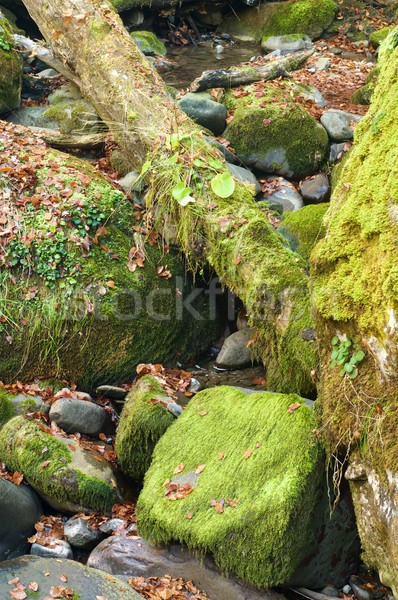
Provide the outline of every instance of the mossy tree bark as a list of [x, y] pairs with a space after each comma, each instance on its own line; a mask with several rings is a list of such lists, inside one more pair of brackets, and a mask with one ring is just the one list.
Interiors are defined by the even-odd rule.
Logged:
[[[305, 263], [289, 250], [269, 223], [266, 215], [260, 211], [246, 187], [237, 183], [233, 194], [224, 200], [213, 192], [209, 181], [214, 174], [226, 172], [225, 162], [217, 150], [206, 143], [203, 133], [179, 109], [169, 97], [163, 83], [133, 42], [109, 3], [105, 0], [24, 0], [24, 4], [39, 27], [54, 53], [78, 79], [82, 93], [94, 106], [135, 168], [140, 170], [148, 155], [150, 163], [146, 177], [149, 185], [148, 204], [156, 215], [159, 228], [166, 222], [172, 225], [181, 248], [195, 269], [207, 262], [213, 267], [223, 283], [239, 296], [245, 305], [257, 332], [256, 342], [253, 346], [267, 368], [269, 387], [279, 391], [296, 391], [307, 395], [314, 387], [311, 373], [317, 362], [314, 342], [306, 342], [300, 334], [312, 325]], [[196, 186], [195, 201], [183, 207], [172, 196], [172, 187], [181, 182]]]

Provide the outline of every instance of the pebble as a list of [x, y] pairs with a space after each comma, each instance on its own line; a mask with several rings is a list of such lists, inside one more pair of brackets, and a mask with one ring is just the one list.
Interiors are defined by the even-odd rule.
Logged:
[[343, 593], [348, 595], [349, 594], [350, 594], [352, 590], [351, 591], [351, 586], [347, 584], [348, 585], [345, 585], [342, 589]]
[[125, 520], [117, 518], [113, 518], [106, 522], [101, 525], [100, 524], [99, 530], [103, 533], [107, 535], [111, 535], [113, 532], [118, 530], [124, 527]]
[[326, 586], [322, 591], [321, 593], [327, 596], [332, 597], [338, 598], [339, 597], [339, 593], [337, 589], [332, 586]]
[[350, 583], [352, 590], [354, 594], [358, 600], [373, 600], [373, 594], [368, 590], [364, 589], [358, 585], [351, 579], [350, 578]]
[[60, 559], [64, 558], [69, 559], [73, 559], [73, 552], [70, 544], [66, 541], [54, 538], [49, 538], [51, 541], [51, 546], [44, 546], [36, 543], [32, 544], [31, 550], [31, 554], [36, 556], [57, 558]]
[[64, 533], [69, 543], [73, 546], [78, 548], [91, 549], [99, 543], [104, 538], [103, 532], [97, 529], [90, 527], [87, 521], [81, 518], [71, 518], [64, 524]]
[[96, 388], [96, 393], [98, 394], [112, 399], [121, 400], [125, 398], [128, 392], [124, 389], [119, 387], [108, 385], [103, 385]]

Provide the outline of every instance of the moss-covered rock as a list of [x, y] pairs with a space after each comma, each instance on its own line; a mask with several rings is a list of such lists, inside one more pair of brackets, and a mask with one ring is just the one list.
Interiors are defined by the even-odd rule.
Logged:
[[[206, 294], [201, 294], [192, 304], [197, 313], [182, 305], [193, 288], [184, 275], [183, 263], [175, 253], [165, 254], [162, 248], [145, 242], [134, 206], [89, 164], [56, 151], [47, 151], [38, 137], [30, 146], [18, 146], [19, 136], [26, 137], [25, 130], [19, 128], [13, 136], [7, 138], [1, 160], [8, 160], [10, 149], [21, 152], [17, 169], [12, 175], [4, 174], [2, 185], [13, 189], [16, 194], [7, 200], [12, 220], [13, 235], [2, 237], [0, 281], [1, 295], [0, 380], [11, 382], [18, 377], [28, 380], [41, 376], [72, 380], [89, 389], [101, 383], [116, 383], [132, 375], [136, 365], [142, 362], [168, 362], [195, 354], [211, 340], [215, 331], [208, 316]], [[22, 195], [17, 193], [15, 172], [20, 172], [21, 178], [30, 173]], [[134, 257], [138, 257], [141, 267], [136, 265]], [[164, 276], [159, 276], [158, 269], [164, 270]]]
[[138, 46], [143, 53], [147, 55], [155, 55], [164, 56], [167, 51], [165, 46], [156, 36], [153, 32], [145, 31], [133, 31], [130, 35], [133, 40]]
[[[323, 475], [323, 451], [311, 432], [315, 425], [314, 415], [299, 396], [266, 393], [247, 395], [233, 388], [219, 387], [200, 392], [189, 404], [187, 409], [168, 430], [157, 444], [137, 506], [138, 523], [141, 535], [152, 540], [165, 543], [177, 540], [202, 553], [210, 552], [221, 569], [259, 587], [269, 587], [288, 582], [300, 562], [303, 552], [312, 541], [308, 533], [319, 485]], [[182, 497], [173, 501], [173, 483], [180, 487]], [[289, 412], [289, 406], [295, 402], [299, 408]], [[164, 483], [171, 480], [171, 489]]]
[[352, 95], [351, 99], [353, 103], [365, 105], [369, 105], [371, 100], [372, 95], [376, 86], [379, 71], [378, 67], [374, 67], [369, 73], [364, 85], [355, 92]]
[[22, 62], [18, 54], [15, 49], [12, 35], [13, 31], [11, 26], [0, 10], [0, 114], [6, 113], [18, 107], [20, 103], [21, 88], [22, 80]]
[[382, 42], [386, 39], [390, 32], [394, 30], [395, 26], [387, 26], [375, 31], [369, 36], [369, 40], [371, 44], [374, 48], [378, 48]]
[[15, 415], [14, 407], [10, 399], [8, 392], [5, 390], [0, 389], [0, 428], [9, 420]]
[[[378, 480], [386, 490], [394, 490], [398, 450], [396, 439], [398, 406], [397, 401], [398, 323], [398, 179], [396, 175], [396, 158], [398, 150], [398, 28], [380, 46], [379, 61], [380, 72], [370, 109], [355, 131], [354, 144], [342, 167], [325, 220], [326, 235], [315, 248], [311, 257], [313, 278], [313, 298], [316, 315], [317, 338], [321, 349], [321, 390], [323, 433], [330, 452], [350, 450], [355, 461], [358, 454], [365, 465], [363, 473], [358, 475], [357, 482], [369, 480], [379, 515], [386, 507]], [[384, 553], [378, 553], [373, 538], [362, 534], [359, 526], [366, 563], [379, 570], [386, 584], [398, 589], [396, 542], [392, 543], [384, 536]], [[340, 367], [331, 367], [332, 340], [338, 342], [337, 347], [345, 340], [357, 345], [363, 354], [354, 380], [339, 374]], [[364, 510], [368, 492], [354, 496], [357, 514]], [[388, 491], [389, 500], [396, 504], [395, 493]], [[397, 527], [388, 521], [388, 529], [395, 532]]]
[[21, 472], [40, 496], [56, 509], [71, 512], [83, 512], [100, 511], [109, 513], [114, 503], [120, 500], [112, 470], [107, 462], [95, 452], [95, 460], [91, 452], [79, 447], [75, 441], [69, 438], [55, 437], [45, 425], [32, 420], [28, 420], [22, 416], [16, 416], [7, 422], [0, 431], [0, 459], [9, 470]]
[[287, 240], [292, 250], [299, 253], [304, 259], [309, 260], [311, 252], [316, 243], [325, 235], [325, 229], [323, 225], [323, 218], [328, 208], [329, 203], [322, 203], [305, 206], [297, 211], [285, 213], [285, 216], [278, 230]]
[[66, 134], [82, 134], [95, 133], [102, 131], [106, 128], [104, 124], [99, 117], [97, 112], [91, 104], [85, 100], [69, 100], [67, 99], [63, 101], [59, 100], [43, 113], [43, 117], [51, 120], [57, 123], [59, 129]]
[[337, 4], [332, 0], [290, 0], [286, 2], [276, 2], [260, 4], [259, 6], [247, 8], [226, 18], [219, 29], [231, 34], [240, 39], [249, 40], [256, 42], [265, 41], [268, 37], [292, 34], [299, 34], [308, 35], [312, 40], [320, 37], [323, 32], [332, 23], [337, 10]]
[[[115, 449], [122, 471], [134, 480], [142, 480], [151, 462], [152, 455], [155, 445], [175, 419], [159, 402], [168, 400], [158, 382], [150, 376], [145, 376], [138, 381], [126, 397], [116, 434]], [[157, 403], [150, 402], [157, 399]]]
[[270, 83], [264, 90], [260, 98], [254, 92], [254, 86], [246, 86], [245, 90], [250, 94], [236, 99], [231, 92], [227, 92], [225, 101], [228, 109], [235, 109], [234, 117], [223, 134], [230, 142], [243, 162], [267, 173], [275, 173], [289, 177], [302, 177], [316, 171], [322, 165], [328, 145], [328, 137], [324, 128], [306, 111], [292, 101], [289, 95]]

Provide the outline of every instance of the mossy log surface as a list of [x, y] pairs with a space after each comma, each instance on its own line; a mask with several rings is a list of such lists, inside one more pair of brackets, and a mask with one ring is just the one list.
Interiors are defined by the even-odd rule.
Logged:
[[[119, 18], [107, 1], [87, 0], [56, 0], [52, 2], [25, 0], [25, 5], [55, 53], [77, 75], [82, 93], [94, 106], [135, 168], [140, 169], [149, 153], [151, 162], [147, 178], [150, 185], [149, 203], [157, 206], [159, 222], [166, 220], [176, 228], [180, 246], [192, 264], [210, 263], [224, 284], [241, 298], [251, 316], [253, 325], [258, 326], [258, 352], [268, 369], [268, 380], [271, 388], [286, 391], [299, 391], [305, 395], [315, 387], [310, 374], [317, 361], [316, 350], [301, 338], [301, 332], [311, 325], [311, 320], [305, 264], [285, 247], [279, 236], [271, 227], [266, 216], [260, 212], [250, 193], [243, 185], [236, 183], [235, 192], [226, 200], [220, 199], [212, 190], [206, 177], [210, 174], [201, 168], [196, 176], [205, 182], [201, 201], [181, 208], [170, 192], [176, 182], [192, 180], [192, 158], [199, 155], [205, 163], [215, 158], [222, 164], [215, 171], [221, 173], [227, 171], [223, 158], [205, 142], [204, 135], [171, 100], [162, 81], [132, 41]], [[168, 161], [177, 153], [174, 144], [169, 142], [177, 133], [178, 151], [183, 159], [176, 164]]]

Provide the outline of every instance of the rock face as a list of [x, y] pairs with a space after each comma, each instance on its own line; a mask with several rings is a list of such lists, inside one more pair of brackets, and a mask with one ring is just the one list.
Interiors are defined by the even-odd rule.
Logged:
[[292, 34], [304, 34], [313, 39], [319, 38], [322, 33], [332, 22], [337, 11], [337, 6], [333, 0], [291, 0], [287, 2], [264, 3], [258, 6], [245, 9], [224, 20], [220, 29], [238, 38], [258, 42], [263, 41], [272, 36], [282, 36]]
[[[233, 388], [219, 387], [197, 393], [184, 412], [168, 430], [157, 444], [137, 506], [138, 529], [142, 536], [166, 544], [176, 539], [202, 553], [211, 553], [220, 569], [240, 578], [250, 584], [265, 588], [288, 583], [313, 542], [311, 524], [323, 474], [323, 452], [312, 434], [315, 423], [312, 412], [297, 395], [262, 393], [246, 394]], [[193, 472], [191, 484], [173, 480], [177, 465], [180, 478]], [[173, 493], [180, 493], [182, 497], [172, 502]], [[170, 488], [162, 487], [166, 479], [171, 480]]]
[[217, 366], [230, 369], [237, 368], [241, 368], [250, 365], [252, 358], [250, 345], [248, 345], [254, 334], [253, 329], [247, 328], [236, 332], [227, 337], [216, 360]]
[[[174, 417], [159, 402], [166, 403], [169, 399], [163, 391], [159, 383], [152, 377], [144, 375], [134, 386], [126, 397], [116, 435], [115, 448], [119, 463], [123, 472], [134, 480], [142, 480], [150, 465], [153, 451], [156, 443], [174, 421]], [[150, 402], [157, 399], [156, 403]]]
[[263, 96], [259, 99], [253, 92], [253, 86], [246, 86], [245, 90], [250, 94], [236, 99], [231, 92], [227, 92], [225, 102], [228, 109], [235, 109], [234, 117], [225, 130], [223, 136], [228, 139], [242, 161], [246, 164], [267, 173], [275, 173], [288, 177], [302, 177], [316, 171], [324, 160], [328, 144], [328, 138], [325, 130], [311, 115], [292, 101], [290, 95], [281, 91], [273, 84], [269, 82]]
[[221, 135], [226, 126], [227, 110], [223, 105], [213, 100], [209, 93], [187, 93], [182, 99], [178, 101], [180, 108], [191, 118], [204, 127], [210, 130], [215, 135]]
[[101, 407], [91, 402], [79, 400], [71, 398], [61, 398], [51, 405], [49, 416], [51, 421], [53, 421], [67, 433], [74, 433], [79, 432], [91, 436], [97, 436], [102, 430], [106, 417], [106, 411]]
[[72, 588], [77, 598], [85, 599], [103, 597], [109, 600], [142, 600], [140, 596], [125, 583], [116, 577], [109, 577], [102, 572], [85, 566], [78, 562], [64, 559], [43, 558], [34, 556], [25, 556], [0, 563], [0, 594], [2, 598], [10, 598], [10, 591], [14, 588], [8, 582], [18, 577], [21, 584], [28, 586], [30, 582], [37, 582], [40, 598], [51, 597], [50, 591], [53, 586], [59, 586], [61, 581], [60, 577], [65, 574], [67, 578], [66, 587]]
[[1, 561], [28, 553], [29, 545], [26, 539], [34, 533], [34, 524], [39, 520], [43, 513], [41, 503], [35, 492], [29, 487], [22, 484], [18, 486], [9, 481], [0, 478], [0, 559]]
[[8, 113], [19, 106], [21, 94], [22, 70], [22, 62], [14, 47], [12, 35], [12, 27], [2, 13], [0, 8], [0, 114]]
[[108, 572], [121, 578], [138, 577], [162, 577], [166, 572], [173, 577], [181, 577], [187, 581], [192, 580], [196, 586], [205, 591], [209, 598], [235, 600], [282, 600], [284, 597], [272, 591], [263, 591], [259, 592], [249, 586], [244, 585], [231, 577], [222, 577], [210, 557], [206, 557], [202, 560], [197, 556], [180, 546], [176, 545], [164, 548], [152, 545], [142, 539], [136, 540], [123, 536], [113, 536], [102, 542], [92, 551], [87, 562], [88, 566]]
[[287, 213], [278, 229], [278, 230], [287, 240], [292, 250], [298, 253], [308, 261], [312, 250], [315, 245], [325, 234], [325, 228], [323, 224], [323, 219], [328, 208], [328, 203], [321, 203], [323, 204], [311, 205], [302, 208], [296, 212]]
[[[48, 206], [21, 203], [17, 187], [3, 174], [2, 183], [14, 191], [5, 208], [13, 215], [12, 235], [2, 237], [1, 256], [0, 289], [7, 294], [11, 313], [9, 323], [0, 333], [0, 380], [11, 383], [22, 374], [27, 381], [39, 376], [58, 377], [77, 382], [81, 388], [91, 389], [102, 383], [115, 383], [129, 377], [138, 363], [167, 362], [194, 354], [211, 342], [217, 328], [215, 320], [210, 323], [207, 298], [203, 292], [193, 303], [193, 308], [205, 318], [192, 320], [191, 312], [183, 304], [193, 287], [187, 281], [181, 259], [173, 252], [165, 256], [161, 248], [146, 245], [140, 234], [132, 234], [131, 223], [136, 221], [136, 213], [132, 204], [88, 163], [53, 150], [48, 151], [39, 137], [30, 137], [32, 143], [22, 146], [30, 168], [34, 169], [36, 178], [29, 182], [29, 193], [33, 197], [39, 188], [41, 197], [50, 198]], [[0, 156], [0, 162], [9, 160], [10, 151], [15, 157], [15, 165], [19, 164], [15, 148], [22, 148], [19, 138], [27, 139], [25, 129], [8, 130]], [[167, 266], [171, 277], [160, 277], [156, 269]], [[12, 326], [23, 317], [28, 325], [22, 328]], [[34, 287], [34, 303], [26, 299]], [[17, 278], [18, 285], [10, 285], [10, 277]], [[12, 345], [7, 340], [7, 336], [12, 336]], [[176, 296], [177, 287], [183, 294]]]
[[384, 585], [391, 587], [395, 598], [398, 593], [398, 561], [397, 544], [398, 540], [397, 499], [398, 474], [392, 470], [378, 471], [362, 461], [358, 455], [351, 460], [345, 475], [349, 481], [354, 503], [359, 533], [364, 551], [364, 561], [377, 569], [380, 578]]
[[108, 463], [96, 452], [94, 460], [92, 452], [84, 450], [71, 438], [54, 437], [45, 431], [46, 426], [27, 420], [23, 417], [18, 416], [11, 419], [0, 431], [0, 461], [4, 462], [9, 470], [22, 472], [27, 480], [43, 499], [56, 509], [66, 512], [89, 512], [103, 511], [109, 513], [114, 503], [121, 500], [112, 471]]

